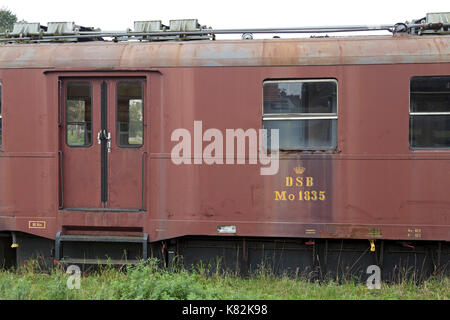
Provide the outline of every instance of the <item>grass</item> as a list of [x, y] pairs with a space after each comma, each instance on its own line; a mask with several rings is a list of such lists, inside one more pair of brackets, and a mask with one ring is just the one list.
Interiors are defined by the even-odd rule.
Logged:
[[69, 276], [60, 266], [47, 273], [37, 272], [31, 263], [15, 271], [0, 271], [0, 300], [9, 299], [48, 299], [52, 300], [67, 299], [107, 300], [112, 299], [188, 299], [192, 300], [203, 299], [237, 299], [248, 300], [281, 299], [285, 300], [294, 299], [399, 299], [435, 299], [450, 300], [450, 277], [441, 277], [431, 278], [419, 284], [407, 280], [394, 284], [383, 284], [380, 290], [369, 290], [364, 283], [360, 283], [348, 280], [340, 284], [333, 281], [319, 282], [309, 281], [301, 277], [278, 277], [262, 272], [249, 278], [242, 278], [229, 274], [220, 274], [216, 271], [207, 275], [209, 270], [201, 266], [190, 272], [184, 269], [173, 270], [169, 271], [159, 268], [156, 260], [149, 260], [136, 266], [128, 266], [121, 270], [109, 266], [101, 267], [97, 271], [82, 275], [79, 289], [68, 289], [67, 282]]

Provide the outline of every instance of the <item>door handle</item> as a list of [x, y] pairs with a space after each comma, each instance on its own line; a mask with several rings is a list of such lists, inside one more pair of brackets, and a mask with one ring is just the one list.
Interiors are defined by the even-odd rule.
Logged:
[[107, 149], [109, 154], [111, 151], [111, 134], [110, 132], [106, 132], [106, 130], [100, 130], [97, 135], [97, 138], [98, 144], [101, 144], [102, 140], [106, 140], [107, 144]]

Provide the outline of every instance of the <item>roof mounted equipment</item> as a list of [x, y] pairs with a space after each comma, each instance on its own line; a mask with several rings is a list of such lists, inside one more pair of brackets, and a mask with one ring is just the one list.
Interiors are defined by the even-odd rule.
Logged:
[[450, 23], [450, 12], [441, 12], [439, 13], [427, 13], [426, 17], [421, 19], [413, 20], [410, 29], [410, 33], [413, 34], [423, 35], [432, 34], [450, 34], [450, 29], [449, 31]]
[[12, 33], [7, 32], [0, 35], [0, 42], [53, 42], [76, 41], [116, 41], [148, 41], [193, 40], [215, 40], [215, 36], [219, 34], [238, 34], [245, 40], [253, 40], [253, 34], [275, 34], [279, 33], [296, 34], [324, 34], [333, 33], [348, 32], [387, 31], [393, 34], [400, 33], [416, 35], [429, 35], [450, 34], [450, 12], [445, 13], [428, 13], [425, 18], [392, 25], [323, 26], [288, 28], [231, 29], [213, 29], [199, 24], [197, 19], [191, 19], [171, 20], [169, 26], [162, 25], [161, 20], [135, 21], [133, 31], [129, 29], [122, 31], [102, 31], [98, 29], [81, 27], [72, 22], [52, 22], [48, 24], [48, 28], [41, 26], [37, 23], [18, 23], [14, 25], [14, 29]]

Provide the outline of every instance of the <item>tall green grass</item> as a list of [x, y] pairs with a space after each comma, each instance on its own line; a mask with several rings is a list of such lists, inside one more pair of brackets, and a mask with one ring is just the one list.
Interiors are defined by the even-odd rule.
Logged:
[[169, 270], [159, 267], [156, 259], [150, 259], [135, 266], [127, 266], [120, 269], [110, 266], [99, 266], [97, 270], [82, 274], [80, 289], [69, 289], [66, 284], [69, 277], [62, 266], [56, 267], [47, 274], [36, 268], [36, 264], [30, 263], [16, 270], [8, 271], [0, 271], [0, 299], [48, 299], [52, 300], [69, 299], [93, 299], [98, 300], [121, 299], [188, 299], [192, 300], [203, 299], [325, 299], [450, 299], [450, 278], [442, 276], [428, 279], [418, 284], [412, 280], [406, 280], [393, 284], [383, 284], [380, 290], [369, 290], [364, 283], [349, 280], [340, 283], [330, 280], [321, 282], [309, 280], [302, 276], [276, 276], [262, 268], [251, 277], [243, 278], [230, 273], [220, 272], [218, 268], [211, 270], [210, 266], [198, 265], [188, 271], [181, 267], [173, 267]]

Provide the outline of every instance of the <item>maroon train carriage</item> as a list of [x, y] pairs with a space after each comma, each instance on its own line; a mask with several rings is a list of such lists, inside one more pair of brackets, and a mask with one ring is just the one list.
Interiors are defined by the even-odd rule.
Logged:
[[[71, 264], [136, 263], [140, 258], [157, 257], [170, 265], [176, 259], [189, 267], [201, 261], [246, 273], [265, 265], [276, 272], [307, 273], [312, 275], [365, 274], [368, 265], [379, 265], [386, 280], [407, 269], [425, 274], [448, 270], [450, 231], [450, 45], [448, 14], [428, 14], [424, 20], [390, 26], [309, 28], [260, 30], [214, 30], [199, 26], [196, 20], [173, 20], [168, 27], [157, 21], [135, 23], [134, 31], [111, 33], [76, 26], [72, 23], [49, 23], [47, 27], [31, 23], [17, 23], [12, 32], [2, 35], [0, 47], [1, 136], [0, 143], [0, 261], [6, 268], [39, 256], [47, 267], [61, 261]], [[392, 35], [380, 35], [253, 39], [255, 33], [361, 31], [375, 29], [392, 31]], [[270, 163], [260, 161], [267, 149], [250, 150], [253, 143], [260, 143], [261, 129], [267, 129], [269, 141], [279, 133], [279, 152], [269, 150]], [[243, 33], [243, 40], [214, 40], [217, 33]]]

